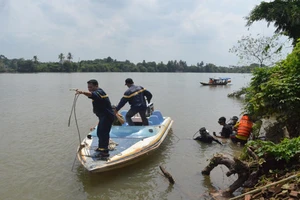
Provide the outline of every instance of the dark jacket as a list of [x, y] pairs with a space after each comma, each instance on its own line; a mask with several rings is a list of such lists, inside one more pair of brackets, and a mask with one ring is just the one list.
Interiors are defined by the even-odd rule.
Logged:
[[221, 133], [220, 131], [220, 135], [224, 137], [225, 138], [229, 138], [232, 133], [232, 127], [230, 125], [226, 124], [223, 126]]
[[120, 101], [116, 109], [118, 112], [128, 101], [131, 106], [131, 109], [140, 110], [146, 109], [147, 107], [146, 101], [145, 98], [145, 96], [149, 104], [152, 98], [152, 94], [149, 91], [144, 88], [140, 86], [132, 85], [131, 87], [127, 89]]
[[92, 100], [93, 107], [93, 111], [99, 118], [104, 117], [108, 117], [114, 119], [114, 112], [113, 112], [110, 100], [107, 94], [100, 88], [96, 89], [98, 90], [92, 92], [92, 96], [90, 97], [93, 101]]
[[199, 141], [206, 143], [212, 143], [214, 141], [222, 145], [222, 143], [221, 142], [210, 135], [208, 135], [204, 137], [203, 136], [199, 136], [193, 139]]

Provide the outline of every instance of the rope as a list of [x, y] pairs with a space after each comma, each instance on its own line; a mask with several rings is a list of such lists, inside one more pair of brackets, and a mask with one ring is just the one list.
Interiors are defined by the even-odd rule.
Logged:
[[79, 146], [81, 143], [81, 139], [78, 123], [76, 113], [76, 103], [78, 98], [80, 94], [75, 94], [72, 107], [68, 122], [68, 127], [70, 127], [70, 125], [72, 113], [74, 113], [74, 116], [77, 129], [79, 141]]
[[200, 131], [198, 131], [193, 135], [193, 139], [195, 139], [195, 135]]

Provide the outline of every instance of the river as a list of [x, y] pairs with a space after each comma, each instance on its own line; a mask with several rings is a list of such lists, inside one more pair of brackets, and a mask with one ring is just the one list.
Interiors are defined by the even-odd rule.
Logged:
[[[0, 185], [0, 193], [1, 199], [10, 200], [86, 200], [99, 199], [103, 200], [134, 199], [201, 199], [210, 188], [223, 189], [229, 186], [237, 177], [226, 177], [227, 167], [215, 168], [209, 177], [202, 176], [201, 171], [208, 163], [210, 158], [216, 153], [220, 152], [230, 155], [235, 155], [241, 150], [229, 141], [222, 146], [218, 144], [201, 144], [191, 139], [195, 132], [204, 126], [211, 132], [221, 130], [221, 126], [217, 122], [219, 117], [224, 116], [228, 119], [234, 115], [240, 116], [241, 112], [242, 102], [236, 99], [228, 98], [226, 95], [248, 85], [252, 74], [220, 74], [198, 73], [39, 73], [35, 74], [0, 74], [0, 109], [1, 113], [0, 128]], [[155, 109], [160, 110], [164, 116], [170, 116], [174, 121], [172, 131], [157, 151], [140, 162], [122, 169], [98, 174], [92, 174], [86, 171], [76, 159], [73, 169], [72, 168], [77, 147], [79, 143], [77, 130], [73, 119], [71, 126], [67, 125], [75, 93], [68, 90], [72, 88], [86, 89], [88, 80], [94, 78], [99, 81], [99, 86], [107, 92], [113, 104], [117, 104], [125, 91], [124, 81], [128, 77], [132, 78], [137, 85], [141, 85], [152, 92]], [[93, 115], [91, 101], [82, 95], [77, 100], [76, 113], [82, 139], [86, 135], [90, 127], [96, 124], [97, 118]], [[199, 81], [206, 82], [209, 77], [232, 77], [232, 84], [225, 86], [210, 87], [200, 85]], [[175, 186], [170, 186], [166, 178], [161, 175], [159, 165], [164, 166], [172, 175], [176, 182]], [[122, 109], [129, 109], [128, 104]]]

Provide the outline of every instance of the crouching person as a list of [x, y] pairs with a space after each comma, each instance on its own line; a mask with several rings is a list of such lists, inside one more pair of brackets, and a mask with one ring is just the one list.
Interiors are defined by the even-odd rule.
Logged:
[[236, 133], [231, 135], [230, 137], [233, 143], [241, 143], [239, 144], [244, 145], [246, 144], [249, 137], [252, 131], [253, 123], [250, 119], [250, 117], [246, 114], [244, 114], [238, 124]]
[[206, 143], [210, 143], [210, 144], [214, 141], [222, 145], [222, 143], [210, 135], [208, 131], [207, 131], [205, 127], [203, 127], [198, 131], [200, 132], [200, 136], [199, 136], [193, 139], [199, 141]]

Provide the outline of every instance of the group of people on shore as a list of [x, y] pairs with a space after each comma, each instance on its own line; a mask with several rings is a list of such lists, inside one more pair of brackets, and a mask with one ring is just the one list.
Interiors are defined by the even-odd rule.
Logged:
[[193, 139], [207, 143], [211, 143], [214, 141], [220, 144], [222, 144], [216, 138], [228, 139], [230, 138], [233, 143], [244, 145], [246, 144], [249, 138], [252, 131], [253, 123], [250, 118], [248, 114], [244, 114], [238, 122], [238, 116], [233, 116], [228, 124], [226, 122], [226, 118], [224, 117], [220, 117], [218, 121], [218, 122], [222, 127], [221, 131], [217, 136], [216, 132], [213, 132], [214, 137], [211, 136], [207, 130], [203, 127], [199, 130], [200, 134], [201, 135]]
[[134, 85], [134, 81], [130, 78], [125, 79], [125, 84], [128, 88], [125, 92], [123, 96], [117, 106], [113, 106], [107, 94], [103, 89], [99, 88], [98, 81], [94, 79], [89, 80], [87, 83], [88, 91], [76, 90], [76, 94], [82, 94], [93, 100], [92, 101], [93, 107], [93, 111], [99, 120], [97, 128], [98, 143], [98, 147], [95, 151], [96, 153], [92, 157], [97, 157], [104, 160], [109, 157], [109, 148], [108, 150], [109, 140], [110, 136], [109, 135], [112, 125], [115, 120], [119, 110], [128, 102], [131, 106], [125, 117], [127, 122], [129, 126], [133, 126], [134, 124], [131, 118], [138, 113], [141, 117], [143, 125], [149, 125], [148, 120], [146, 116], [147, 102], [149, 104], [152, 98], [152, 94], [147, 90], [141, 86]]

